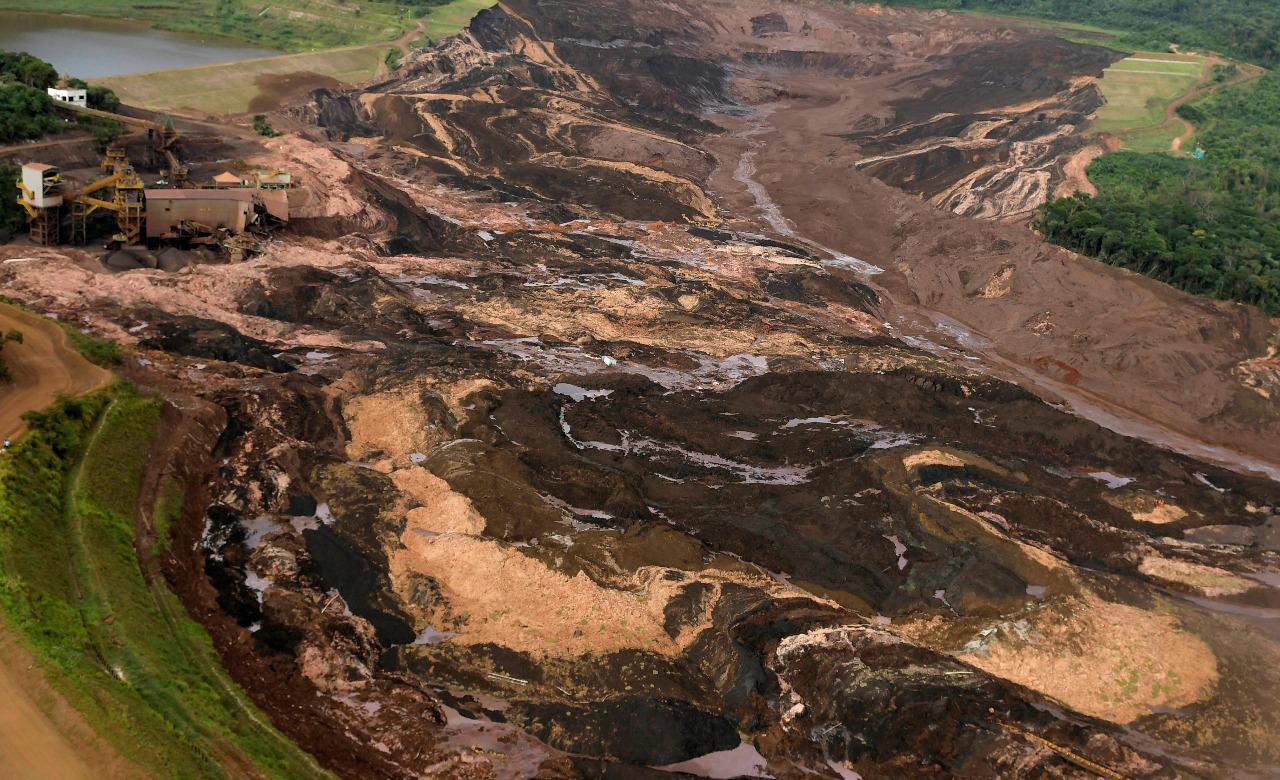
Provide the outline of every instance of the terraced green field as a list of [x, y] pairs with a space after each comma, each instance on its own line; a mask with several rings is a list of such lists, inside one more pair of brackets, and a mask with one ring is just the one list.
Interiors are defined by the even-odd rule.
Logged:
[[1208, 60], [1197, 56], [1140, 52], [1111, 66], [1097, 83], [1106, 101], [1099, 111], [1093, 130], [1100, 133], [1111, 133], [1121, 138], [1126, 148], [1135, 151], [1153, 151], [1168, 150], [1173, 140], [1183, 132], [1184, 125], [1171, 116], [1169, 106], [1195, 88], [1201, 81], [1208, 67]]
[[[273, 727], [222, 668], [205, 629], [192, 621], [151, 560], [138, 555], [135, 538], [144, 468], [160, 421], [160, 404], [121, 385], [78, 399], [62, 399], [50, 410], [30, 416], [30, 430], [0, 459], [0, 607], [6, 623], [32, 652], [52, 686], [82, 715], [90, 728], [130, 763], [152, 777], [213, 778], [240, 776], [288, 779], [330, 777], [317, 763]], [[163, 515], [155, 527], [169, 527], [181, 507], [182, 493], [172, 481], [166, 483], [154, 511]]]

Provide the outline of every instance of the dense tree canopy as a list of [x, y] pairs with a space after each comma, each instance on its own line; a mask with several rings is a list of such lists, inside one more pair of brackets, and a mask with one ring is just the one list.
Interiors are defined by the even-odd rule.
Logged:
[[81, 79], [69, 76], [65, 81], [67, 88], [87, 90], [86, 101], [89, 108], [111, 112], [115, 112], [120, 108], [121, 101], [111, 88], [91, 85]]
[[59, 74], [50, 64], [23, 52], [10, 52], [0, 50], [0, 84], [15, 83], [41, 90], [54, 86], [57, 82]]
[[[47, 93], [45, 89], [58, 83], [59, 75], [50, 64], [24, 53], [16, 53], [0, 50], [0, 144], [9, 144], [34, 139], [70, 126], [60, 120], [55, 110], [56, 103]], [[119, 109], [121, 102], [110, 88], [89, 85], [81, 79], [67, 78], [66, 87], [87, 90], [86, 101], [90, 108], [113, 112]], [[78, 126], [92, 135], [100, 148], [114, 142], [121, 132], [119, 124], [110, 120], [82, 115], [77, 121]]]
[[1126, 31], [1123, 43], [1138, 49], [1163, 49], [1169, 41], [1190, 48], [1211, 50], [1268, 66], [1280, 64], [1280, 3], [1275, 0], [885, 0], [892, 4], [979, 11], [1029, 16], [1088, 24]]
[[1280, 75], [1270, 73], [1254, 82], [1222, 90], [1194, 104], [1185, 115], [1196, 119], [1206, 157], [1202, 160], [1159, 154], [1119, 153], [1102, 156], [1088, 167], [1088, 175], [1099, 191], [1096, 197], [1081, 195], [1056, 200], [1044, 205], [1036, 225], [1050, 241], [1110, 263], [1135, 270], [1190, 292], [1255, 304], [1271, 315], [1280, 315]]
[[61, 124], [54, 111], [53, 99], [41, 89], [36, 89], [20, 84], [12, 84], [0, 87], [0, 143], [7, 144], [37, 138], [56, 129]]

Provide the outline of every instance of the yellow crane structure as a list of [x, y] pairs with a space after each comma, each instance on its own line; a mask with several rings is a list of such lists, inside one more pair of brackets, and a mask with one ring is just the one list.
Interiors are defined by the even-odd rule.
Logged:
[[32, 241], [38, 245], [49, 246], [59, 244], [59, 217], [62, 200], [62, 181], [59, 169], [53, 166], [29, 162], [22, 167], [22, 176], [17, 182], [19, 193], [17, 201], [27, 213]]
[[[111, 174], [77, 189], [67, 189], [57, 167], [40, 164], [23, 165], [23, 176], [17, 183], [19, 191], [18, 202], [28, 214], [33, 242], [42, 245], [56, 245], [59, 241], [59, 217], [62, 203], [70, 203], [71, 209], [72, 242], [82, 244], [86, 241], [86, 222], [89, 215], [100, 209], [115, 212], [117, 227], [113, 240], [122, 244], [135, 244], [141, 241], [145, 215], [144, 184], [127, 160], [117, 164]], [[97, 197], [98, 192], [108, 188], [114, 189], [109, 199]]]
[[[144, 184], [131, 166], [125, 165], [117, 168], [111, 175], [93, 182], [78, 190], [65, 194], [63, 199], [71, 203], [72, 243], [82, 245], [87, 242], [86, 225], [88, 216], [99, 209], [114, 211], [118, 229], [112, 240], [127, 245], [140, 243], [145, 216]], [[114, 187], [114, 192], [110, 200], [99, 199], [92, 194], [107, 187]]]

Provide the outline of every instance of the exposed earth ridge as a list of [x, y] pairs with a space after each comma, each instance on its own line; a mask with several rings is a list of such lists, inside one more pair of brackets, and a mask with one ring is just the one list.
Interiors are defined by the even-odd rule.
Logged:
[[184, 481], [188, 502], [164, 569], [237, 678], [278, 726], [343, 777], [540, 777], [1160, 777], [1268, 774], [1280, 763], [1280, 502], [1272, 322], [1251, 308], [1200, 299], [1049, 246], [1013, 219], [1056, 187], [1098, 100], [1092, 81], [1117, 53], [1058, 39], [1051, 30], [993, 19], [813, 3], [603, 0], [589, 5], [515, 0], [479, 14], [466, 31], [357, 92], [321, 91], [270, 118], [287, 136], [267, 141], [246, 161], [300, 174], [293, 225], [249, 263], [119, 271], [76, 249], [21, 250], [34, 260], [1, 267], [8, 295], [133, 346], [124, 374], [170, 401], [168, 447], [152, 460]]

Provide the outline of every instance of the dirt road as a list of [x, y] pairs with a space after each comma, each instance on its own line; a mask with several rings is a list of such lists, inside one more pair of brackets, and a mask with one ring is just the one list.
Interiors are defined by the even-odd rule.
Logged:
[[[1220, 82], [1205, 89], [1204, 85], [1209, 81], [1211, 70], [1207, 69], [1205, 74], [1194, 89], [1168, 104], [1165, 111], [1166, 123], [1177, 121], [1183, 126], [1185, 131], [1171, 142], [1170, 151], [1175, 154], [1181, 154], [1182, 144], [1194, 136], [1196, 129], [1191, 123], [1176, 114], [1177, 109], [1190, 100], [1204, 97], [1228, 86], [1234, 86], [1263, 74], [1265, 70], [1255, 67], [1238, 65], [1240, 72], [1235, 78]], [[1227, 61], [1215, 58], [1209, 62], [1210, 67], [1217, 65], [1226, 65]]]
[[23, 335], [23, 343], [7, 343], [3, 349], [3, 358], [12, 375], [12, 381], [0, 386], [0, 435], [11, 440], [26, 429], [20, 415], [30, 410], [46, 408], [60, 394], [82, 394], [106, 385], [111, 379], [110, 373], [88, 361], [71, 347], [67, 334], [54, 322], [0, 303], [0, 331], [19, 330]]
[[[88, 750], [88, 744], [97, 740], [72, 708], [57, 696], [34, 668], [32, 658], [20, 648], [4, 626], [0, 625], [0, 712], [0, 776], [19, 780], [51, 778], [88, 778], [119, 775], [117, 769], [107, 770], [101, 762], [100, 749]], [[107, 384], [111, 373], [90, 363], [71, 347], [66, 333], [54, 322], [0, 303], [0, 330], [18, 329], [23, 335], [23, 343], [8, 343], [3, 349], [3, 357], [11, 372], [13, 381], [0, 387], [0, 434], [12, 440], [26, 428], [20, 416], [26, 411], [47, 407], [60, 394], [81, 394]]]
[[62, 136], [55, 139], [6, 145], [0, 146], [0, 157], [24, 154], [32, 150], [67, 145], [80, 144], [92, 140], [91, 136], [79, 132], [70, 137]]
[[0, 622], [0, 700], [5, 703], [0, 709], [0, 776], [13, 780], [67, 780], [136, 777], [140, 775], [103, 745], [77, 712], [50, 688], [34, 664], [32, 657], [11, 636], [7, 627]]

